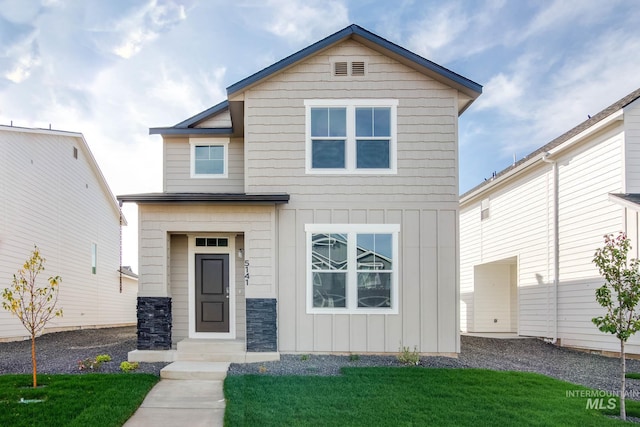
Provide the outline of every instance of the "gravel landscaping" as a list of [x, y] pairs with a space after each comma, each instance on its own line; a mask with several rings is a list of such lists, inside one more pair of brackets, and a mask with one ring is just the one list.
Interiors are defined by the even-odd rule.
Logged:
[[[535, 372], [592, 388], [614, 392], [619, 388], [619, 359], [606, 357], [553, 346], [538, 339], [498, 339], [461, 336], [461, 353], [458, 358], [434, 357], [422, 357], [419, 366], [426, 367], [461, 368], [481, 368]], [[39, 373], [82, 373], [78, 367], [78, 361], [104, 354], [110, 355], [113, 361], [102, 364], [100, 372], [121, 372], [118, 365], [127, 359], [127, 353], [136, 348], [136, 333], [133, 327], [91, 329], [45, 334], [36, 340]], [[259, 373], [267, 375], [339, 375], [341, 367], [358, 366], [401, 366], [395, 355], [383, 356], [356, 355], [342, 356], [312, 354], [308, 355], [289, 355], [283, 354], [280, 361], [248, 364], [231, 364], [228, 375], [240, 375], [250, 373]], [[30, 340], [0, 343], [0, 374], [31, 373]], [[157, 374], [167, 363], [141, 363], [138, 371]], [[640, 400], [640, 380], [627, 380], [630, 399]], [[627, 371], [640, 373], [640, 360], [627, 360]]]
[[[64, 332], [50, 333], [36, 338], [36, 350], [38, 374], [78, 373], [87, 372], [79, 370], [78, 361], [93, 358], [99, 355], [108, 354], [112, 360], [101, 365], [98, 372], [110, 373], [115, 372], [121, 372], [120, 363], [127, 360], [128, 352], [136, 349], [136, 326], [127, 327], [96, 329], [88, 329]], [[0, 374], [31, 373], [31, 340], [0, 343]], [[158, 375], [160, 371], [168, 363], [141, 363], [136, 372], [152, 373]]]
[[[479, 368], [535, 372], [559, 379], [597, 389], [615, 393], [619, 388], [619, 359], [558, 347], [535, 338], [521, 339], [499, 339], [461, 336], [461, 352], [458, 358], [436, 357], [422, 357], [418, 366], [442, 368]], [[339, 375], [341, 367], [372, 366], [402, 366], [395, 356], [339, 356], [310, 354], [312, 355], [281, 355], [281, 361], [249, 364], [231, 364], [228, 375], [240, 375], [250, 373], [269, 375]], [[627, 379], [628, 398], [640, 401], [640, 380]], [[627, 372], [640, 372], [640, 360], [627, 360]]]

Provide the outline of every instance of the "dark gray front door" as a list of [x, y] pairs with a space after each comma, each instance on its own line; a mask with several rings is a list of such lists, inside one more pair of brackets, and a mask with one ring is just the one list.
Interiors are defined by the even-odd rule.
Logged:
[[195, 296], [196, 304], [196, 332], [229, 332], [229, 254], [197, 254], [195, 260], [196, 266], [195, 270], [196, 288]]

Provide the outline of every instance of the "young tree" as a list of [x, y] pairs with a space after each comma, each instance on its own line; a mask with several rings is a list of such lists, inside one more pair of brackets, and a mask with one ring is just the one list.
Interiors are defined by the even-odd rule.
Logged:
[[31, 339], [31, 347], [33, 387], [37, 388], [37, 368], [35, 339], [42, 331], [51, 318], [62, 316], [62, 309], [55, 309], [58, 298], [59, 286], [61, 282], [61, 276], [49, 277], [48, 284], [42, 287], [37, 287], [36, 280], [39, 274], [44, 270], [45, 259], [41, 257], [39, 249], [35, 246], [29, 258], [13, 277], [11, 288], [5, 288], [2, 294], [3, 301], [2, 306], [6, 310], [17, 316], [30, 335]]
[[640, 265], [637, 259], [629, 259], [628, 255], [631, 248], [631, 244], [625, 233], [619, 233], [616, 237], [609, 235], [604, 235], [605, 245], [596, 251], [593, 261], [598, 268], [605, 281], [604, 285], [596, 290], [596, 299], [599, 304], [606, 309], [606, 314], [592, 319], [592, 321], [602, 332], [614, 334], [620, 342], [621, 376], [620, 401], [620, 417], [626, 421], [625, 398], [626, 379], [625, 342], [640, 329], [640, 314], [636, 308], [640, 299]]

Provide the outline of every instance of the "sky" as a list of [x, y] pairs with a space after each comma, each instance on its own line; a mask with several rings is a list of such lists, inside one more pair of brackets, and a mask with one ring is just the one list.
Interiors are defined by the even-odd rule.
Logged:
[[[114, 195], [162, 191], [162, 157], [161, 136], [147, 134], [150, 127], [172, 126], [226, 99], [226, 87], [351, 24], [356, 24], [482, 85], [483, 93], [459, 119], [460, 194], [465, 192], [506, 167], [640, 87], [640, 9], [636, 0], [318, 0], [0, 0], [0, 124], [71, 131], [83, 133]], [[123, 210], [129, 224], [123, 232], [123, 263], [137, 271], [137, 207], [126, 203]]]

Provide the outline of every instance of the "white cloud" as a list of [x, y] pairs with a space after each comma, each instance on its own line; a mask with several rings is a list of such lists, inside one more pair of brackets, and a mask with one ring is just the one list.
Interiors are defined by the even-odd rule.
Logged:
[[436, 52], [444, 47], [449, 45], [463, 32], [469, 27], [469, 19], [464, 12], [459, 3], [447, 3], [447, 5], [429, 14], [418, 24], [418, 28], [409, 39], [409, 48], [427, 58], [435, 56]]
[[28, 0], [29, 1], [21, 0], [2, 0], [0, 3], [0, 15], [9, 21], [15, 23], [31, 23], [35, 20], [41, 9], [40, 2]]
[[20, 83], [29, 77], [33, 69], [41, 65], [41, 61], [38, 43], [37, 43], [33, 37], [23, 43], [15, 45], [8, 51], [9, 56], [15, 58], [12, 66], [4, 75], [7, 79], [15, 83]]
[[106, 43], [109, 51], [122, 58], [128, 59], [137, 54], [148, 44], [158, 38], [159, 34], [168, 31], [186, 19], [186, 11], [184, 6], [170, 1], [150, 0], [145, 4], [120, 19], [108, 24], [103, 28], [98, 27], [93, 29], [98, 35], [96, 39], [98, 45]]
[[276, 35], [287, 39], [294, 43], [307, 42], [326, 35], [349, 24], [348, 9], [342, 1], [334, 0], [328, 0], [318, 4], [302, 0], [267, 0], [266, 6], [268, 17], [263, 24], [266, 30]]
[[493, 0], [483, 3], [479, 8], [477, 3], [472, 3], [472, 8], [469, 3], [461, 1], [450, 1], [443, 3], [441, 7], [435, 7], [427, 3], [420, 3], [424, 8], [421, 14], [414, 14], [408, 17], [408, 26], [410, 33], [408, 37], [407, 48], [425, 57], [443, 63], [468, 57], [482, 52], [494, 46], [502, 44], [508, 36], [508, 28], [498, 28], [495, 21], [505, 4], [505, 0]]

